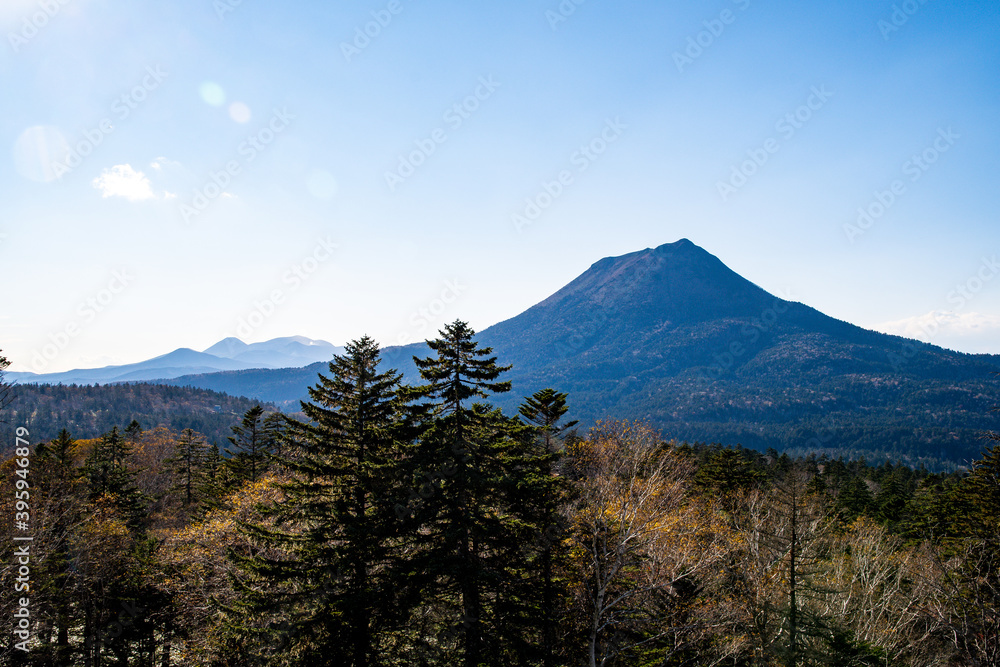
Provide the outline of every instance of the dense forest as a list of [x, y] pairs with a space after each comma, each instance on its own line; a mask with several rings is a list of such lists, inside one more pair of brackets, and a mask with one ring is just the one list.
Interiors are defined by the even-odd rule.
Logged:
[[380, 348], [368, 337], [350, 343], [319, 377], [298, 419], [252, 405], [231, 423], [228, 453], [195, 430], [144, 426], [127, 415], [97, 438], [79, 438], [67, 430], [30, 448], [22, 426], [18, 447], [0, 467], [0, 502], [14, 521], [4, 521], [2, 614], [14, 624], [3, 645], [4, 664], [93, 666], [246, 665], [680, 666], [684, 665], [781, 666], [1000, 665], [1000, 437], [984, 436], [981, 455], [967, 471], [935, 472], [900, 464], [677, 442], [639, 421], [604, 420], [585, 432], [566, 419], [572, 396], [547, 388], [522, 399], [515, 417], [494, 406], [511, 388], [490, 348], [480, 348], [466, 324], [456, 320], [429, 343], [430, 356], [415, 360], [423, 382], [407, 386], [398, 372], [380, 367]]
[[[232, 423], [254, 405], [254, 401], [203, 389], [183, 388], [144, 383], [97, 385], [60, 385], [18, 384], [10, 390], [10, 404], [4, 415], [5, 421], [28, 429], [34, 442], [54, 439], [63, 428], [79, 438], [95, 438], [115, 426], [128, 424], [133, 419], [149, 427], [164, 426], [177, 431], [190, 428], [203, 434], [210, 442], [225, 445]], [[0, 452], [8, 452], [14, 443], [0, 443]]]

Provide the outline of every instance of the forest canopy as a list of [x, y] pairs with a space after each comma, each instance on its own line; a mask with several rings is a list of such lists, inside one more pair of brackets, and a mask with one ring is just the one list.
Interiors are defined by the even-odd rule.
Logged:
[[123, 419], [96, 437], [80, 438], [67, 429], [0, 464], [0, 499], [11, 515], [31, 511], [24, 523], [3, 522], [5, 582], [16, 580], [15, 537], [31, 535], [29, 603], [5, 586], [2, 611], [8, 619], [27, 607], [30, 620], [4, 642], [5, 665], [385, 665], [544, 666], [567, 665], [1000, 665], [1000, 445], [992, 434], [971, 470], [946, 474], [895, 464], [677, 442], [640, 421], [606, 420], [585, 431], [566, 418], [573, 398], [551, 387], [523, 398], [515, 415], [504, 414], [493, 401], [510, 390], [505, 367], [462, 321], [444, 327], [425, 358], [415, 359], [423, 382], [407, 386], [397, 371], [380, 367], [380, 347], [368, 336], [351, 342], [318, 378], [297, 419], [254, 404], [231, 418], [223, 448], [193, 427], [178, 429]]

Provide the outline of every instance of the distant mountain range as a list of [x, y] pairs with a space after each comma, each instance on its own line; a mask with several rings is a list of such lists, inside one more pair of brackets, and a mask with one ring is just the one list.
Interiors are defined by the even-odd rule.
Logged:
[[6, 374], [10, 380], [25, 383], [64, 384], [87, 384], [167, 380], [181, 376], [258, 368], [270, 369], [300, 367], [328, 359], [344, 350], [325, 341], [295, 336], [248, 344], [237, 338], [225, 338], [202, 352], [184, 348], [138, 363], [91, 369], [79, 369], [58, 373], [42, 374], [10, 372]]
[[[600, 261], [552, 296], [515, 317], [485, 329], [477, 337], [482, 345], [491, 346], [502, 364], [514, 364], [507, 376], [515, 390], [495, 401], [511, 413], [523, 397], [548, 386], [568, 393], [572, 416], [587, 424], [602, 418], [641, 418], [661, 429], [665, 437], [790, 451], [888, 458], [945, 467], [976, 458], [983, 445], [982, 432], [1000, 427], [992, 408], [1000, 404], [1000, 356], [962, 354], [917, 341], [866, 330], [825, 315], [805, 305], [774, 296], [729, 269], [716, 257], [686, 240]], [[301, 368], [226, 370], [162, 378], [165, 384], [190, 386], [257, 398], [295, 410], [327, 365], [325, 359]], [[420, 382], [411, 357], [431, 353], [424, 343], [384, 349], [384, 366], [400, 369], [409, 383]]]

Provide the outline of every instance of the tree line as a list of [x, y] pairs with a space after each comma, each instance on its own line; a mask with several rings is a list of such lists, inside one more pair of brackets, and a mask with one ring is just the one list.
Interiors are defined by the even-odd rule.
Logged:
[[[503, 367], [466, 324], [458, 320], [442, 329], [427, 358], [415, 359], [424, 384], [408, 387], [396, 371], [381, 369], [379, 346], [367, 336], [349, 344], [312, 387], [300, 420], [252, 406], [233, 427], [227, 452], [192, 430], [145, 429], [136, 421], [91, 440], [75, 440], [68, 431], [35, 447], [30, 457], [32, 549], [32, 638], [29, 652], [17, 651], [8, 633], [3, 660], [10, 665], [165, 666], [307, 665], [620, 666], [1000, 665], [1000, 445], [988, 446], [968, 472], [943, 474], [888, 463], [880, 464], [666, 441], [643, 422], [606, 421], [581, 434], [567, 417], [567, 395], [548, 388], [523, 399], [516, 416], [505, 415], [489, 401], [510, 390]], [[0, 503], [13, 514], [13, 459], [0, 465]], [[11, 580], [13, 555], [10, 537], [0, 538], [5, 582]], [[4, 586], [2, 614], [11, 619], [13, 586]]]

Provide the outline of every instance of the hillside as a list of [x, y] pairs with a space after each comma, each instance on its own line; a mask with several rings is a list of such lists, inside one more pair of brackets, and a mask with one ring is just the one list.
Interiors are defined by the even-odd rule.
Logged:
[[[17, 385], [14, 389], [15, 398], [3, 414], [7, 428], [27, 427], [32, 442], [46, 441], [55, 437], [65, 427], [75, 438], [95, 438], [115, 426], [123, 427], [135, 419], [146, 429], [164, 425], [174, 430], [191, 428], [207, 436], [209, 440], [224, 448], [231, 433], [230, 427], [238, 422], [244, 413], [259, 401], [206, 390], [150, 384], [119, 384], [94, 386], [34, 385]], [[11, 438], [4, 438], [4, 452], [15, 440]]]

